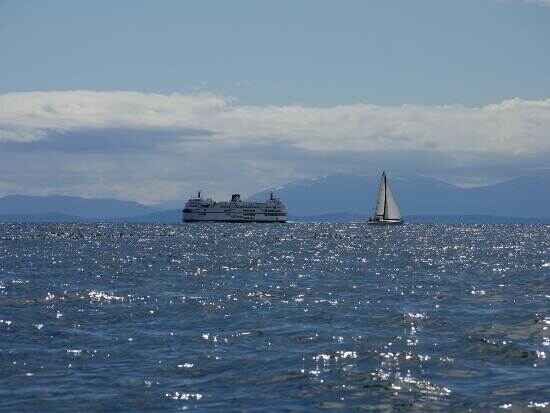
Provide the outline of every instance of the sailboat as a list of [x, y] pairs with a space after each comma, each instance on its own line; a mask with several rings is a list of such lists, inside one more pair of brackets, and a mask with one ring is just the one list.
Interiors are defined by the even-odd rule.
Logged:
[[400, 210], [394, 198], [388, 182], [388, 180], [385, 172], [383, 172], [379, 188], [376, 206], [375, 215], [369, 219], [368, 224], [382, 225], [401, 224], [403, 223], [401, 216]]

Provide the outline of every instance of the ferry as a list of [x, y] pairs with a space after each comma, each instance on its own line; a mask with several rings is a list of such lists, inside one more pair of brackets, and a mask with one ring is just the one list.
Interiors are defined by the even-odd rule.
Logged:
[[245, 201], [241, 200], [240, 194], [233, 194], [230, 201], [217, 202], [210, 198], [206, 199], [201, 197], [201, 192], [199, 191], [196, 198], [192, 198], [188, 200], [182, 212], [182, 218], [183, 222], [203, 222], [207, 221], [220, 222], [249, 222], [282, 223], [287, 222], [287, 209], [283, 202], [277, 198], [271, 193], [269, 199], [265, 202], [259, 202]]

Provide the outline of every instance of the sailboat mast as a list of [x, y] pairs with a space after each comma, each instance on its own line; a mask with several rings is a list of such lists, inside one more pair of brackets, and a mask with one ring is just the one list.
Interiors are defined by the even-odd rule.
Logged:
[[387, 216], [387, 181], [385, 172], [383, 173], [384, 183], [384, 207], [383, 218], [386, 218]]

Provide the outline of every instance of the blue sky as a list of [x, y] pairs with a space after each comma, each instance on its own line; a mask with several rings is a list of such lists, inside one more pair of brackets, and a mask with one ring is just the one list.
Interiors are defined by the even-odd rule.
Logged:
[[232, 96], [246, 103], [271, 104], [304, 103], [316, 105], [351, 103], [362, 101], [379, 104], [424, 103], [453, 103], [476, 104], [490, 103], [512, 97], [538, 99], [550, 96], [550, 9], [516, 0], [406, 1], [291, 1], [263, 2], [247, 0], [235, 1], [96, 1], [33, 1], [9, 0], [2, 5], [0, 47], [3, 57], [0, 91], [89, 89], [96, 90], [130, 90], [167, 93], [206, 90]]
[[[250, 192], [296, 179], [341, 172], [371, 173], [388, 162], [400, 172], [428, 174], [452, 181], [468, 183], [498, 180], [550, 166], [544, 162], [549, 131], [550, 63], [550, 2], [544, 0], [406, 1], [199, 1], [46, 1], [0, 0], [0, 134], [1, 160], [0, 193], [65, 193], [90, 196], [109, 196], [153, 202], [184, 197], [198, 186], [221, 196], [239, 189]], [[24, 173], [13, 174], [14, 161], [32, 164]], [[222, 169], [223, 179], [215, 176]]]

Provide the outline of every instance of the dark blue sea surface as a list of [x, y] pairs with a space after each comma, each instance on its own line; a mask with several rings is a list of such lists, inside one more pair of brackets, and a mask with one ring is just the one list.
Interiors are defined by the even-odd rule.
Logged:
[[1, 224], [0, 229], [0, 410], [9, 412], [140, 411], [420, 411], [550, 411], [550, 227], [542, 225], [406, 225], [392, 228], [372, 227], [362, 224], [292, 224], [86, 225], [75, 224], [35, 225]]

